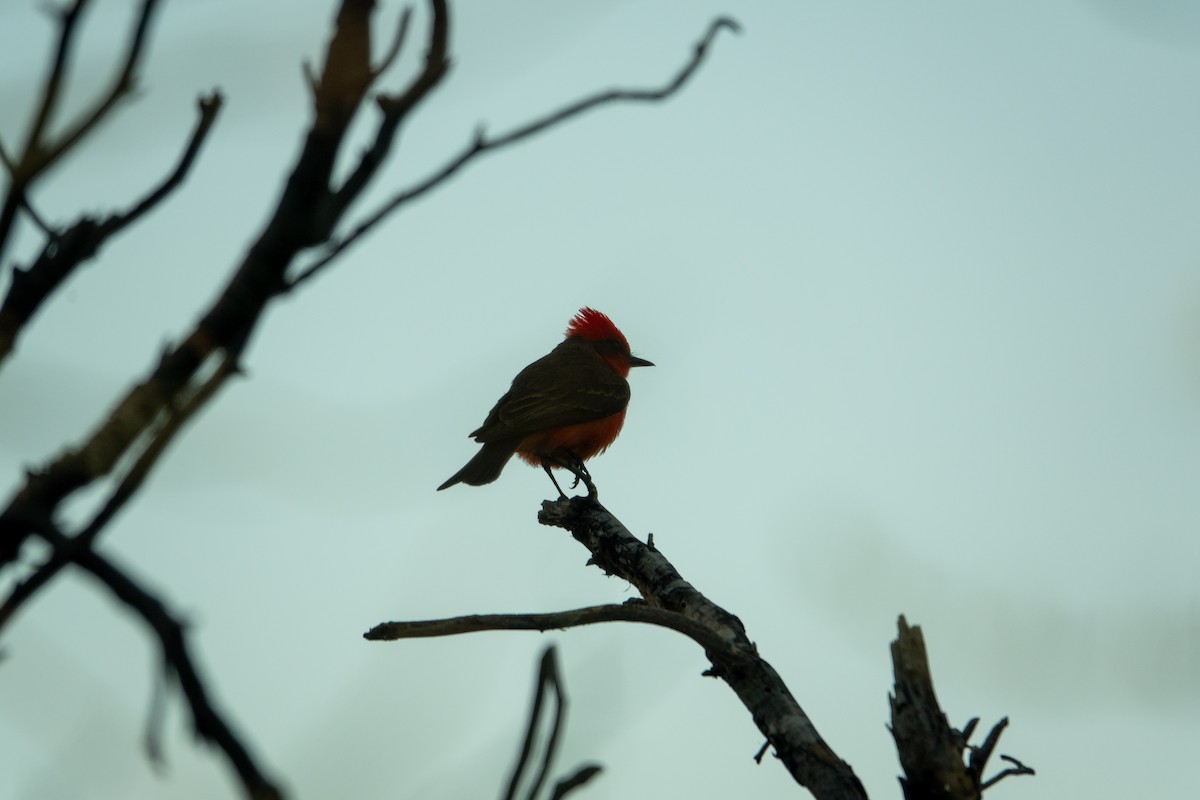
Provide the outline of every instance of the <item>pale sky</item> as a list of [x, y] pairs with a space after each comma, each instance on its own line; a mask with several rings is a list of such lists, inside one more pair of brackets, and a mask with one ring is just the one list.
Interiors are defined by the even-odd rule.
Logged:
[[[699, 674], [708, 665], [697, 645], [669, 631], [620, 624], [548, 634], [491, 633], [441, 640], [368, 644], [360, 634], [382, 620], [563, 609], [629, 599], [637, 592], [591, 567], [568, 533], [536, 524], [538, 505], [554, 491], [542, 472], [514, 463], [490, 486], [433, 490], [473, 454], [472, 431], [518, 370], [553, 347], [580, 305], [607, 312], [654, 369], [634, 371], [627, 426], [612, 450], [590, 464], [605, 503], [638, 536], [646, 533], [696, 588], [737, 615], [835, 751], [853, 766], [873, 798], [899, 797], [897, 759], [886, 725], [896, 616], [924, 627], [939, 697], [952, 722], [1012, 720], [999, 748], [1039, 770], [988, 791], [989, 799], [1181, 797], [1196, 791], [1191, 765], [1200, 736], [1200, 42], [1200, 10], [1192, 3], [1101, 0], [1012, 3], [471, 1], [455, 4], [451, 76], [409, 124], [367, 207], [434, 170], [484, 124], [498, 132], [598, 88], [660, 85], [682, 64], [714, 15], [735, 15], [745, 33], [721, 37], [695, 81], [667, 105], [608, 108], [477, 164], [396, 217], [316, 282], [270, 309], [237, 380], [198, 418], [101, 541], [102, 550], [143, 579], [184, 619], [213, 694], [266, 768], [298, 798], [498, 797], [520, 743], [540, 649], [556, 642], [572, 703], [557, 772], [596, 760], [606, 771], [577, 798], [804, 796], [774, 759], [752, 762], [763, 739], [729, 688]], [[126, 206], [168, 171], [191, 128], [195, 96], [220, 86], [227, 106], [183, 190], [83, 268], [34, 321], [0, 375], [0, 467], [7, 487], [85, 434], [212, 299], [269, 213], [309, 115], [300, 63], [321, 56], [334, 2], [194, 0], [164, 6], [145, 68], [142, 93], [40, 187], [34, 201], [52, 221]], [[169, 696], [165, 769], [157, 772], [140, 752], [158, 656], [143, 627], [89, 580], [71, 574], [40, 595], [0, 637], [0, 798], [217, 798], [240, 793], [222, 757], [193, 744], [181, 698]], [[15, 0], [0, 7], [0, 138], [15, 149], [54, 33], [41, 2]], [[77, 109], [106, 77], [129, 5], [107, 0], [87, 20], [68, 105]], [[384, 83], [400, 87], [422, 49], [414, 47]], [[380, 32], [390, 32], [401, 6], [382, 2]], [[72, 502], [67, 520], [85, 517], [99, 493]], [[36, 241], [25, 235], [14, 254], [24, 264]]]

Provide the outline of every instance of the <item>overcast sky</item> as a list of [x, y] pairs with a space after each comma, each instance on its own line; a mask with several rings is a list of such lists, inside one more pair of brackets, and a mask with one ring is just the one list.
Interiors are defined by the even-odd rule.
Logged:
[[[713, 15], [733, 13], [746, 30], [720, 39], [691, 86], [666, 105], [610, 108], [479, 163], [395, 218], [304, 291], [272, 307], [245, 358], [246, 370], [189, 429], [101, 544], [188, 619], [195, 649], [216, 697], [266, 766], [298, 798], [498, 797], [519, 744], [540, 649], [557, 642], [572, 705], [558, 770], [595, 760], [607, 771], [578, 797], [799, 797], [779, 763], [752, 761], [763, 740], [731, 690], [699, 675], [707, 664], [699, 647], [669, 631], [620, 624], [553, 634], [489, 633], [446, 640], [364, 643], [360, 633], [382, 620], [561, 609], [630, 599], [636, 591], [599, 573], [568, 534], [536, 524], [538, 505], [554, 491], [542, 473], [514, 462], [494, 485], [433, 490], [475, 452], [468, 437], [518, 370], [553, 347], [580, 305], [607, 312], [653, 369], [635, 371], [624, 434], [591, 468], [606, 505], [638, 535], [648, 533], [691, 583], [739, 617], [829, 742], [877, 798], [898, 797], [896, 755], [885, 726], [896, 615], [924, 627], [940, 700], [953, 721], [1012, 719], [1000, 747], [1039, 770], [989, 791], [995, 799], [1182, 797], [1194, 790], [1200, 695], [1200, 9], [1184, 0], [981, 3], [472, 1], [454, 4], [453, 72], [409, 125], [365, 208], [432, 171], [484, 125], [498, 132], [598, 88], [661, 84], [682, 64]], [[300, 65], [322, 54], [334, 2], [194, 0], [164, 6], [138, 97], [40, 186], [35, 203], [54, 222], [129, 205], [170, 168], [191, 127], [196, 95], [220, 86], [227, 106], [184, 189], [77, 274], [34, 321], [0, 376], [0, 469], [6, 486], [84, 435], [212, 299], [267, 216], [310, 115]], [[193, 744], [181, 700], [168, 702], [165, 769], [155, 772], [139, 750], [158, 664], [145, 629], [88, 580], [70, 575], [26, 607], [0, 640], [0, 798], [212, 798], [239, 794], [223, 759]], [[0, 138], [15, 150], [55, 33], [39, 1], [0, 4]], [[104, 81], [124, 35], [130, 4], [106, 0], [87, 18], [67, 105], [77, 109]], [[422, 50], [415, 46], [383, 83], [400, 87]], [[73, 501], [66, 519], [82, 519], [98, 495]], [[390, 32], [401, 6], [383, 2], [379, 23]], [[14, 255], [26, 260], [36, 242], [25, 234]]]

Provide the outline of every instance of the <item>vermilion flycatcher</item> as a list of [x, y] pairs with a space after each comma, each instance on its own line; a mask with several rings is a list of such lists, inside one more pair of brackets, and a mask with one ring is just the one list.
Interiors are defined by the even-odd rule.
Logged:
[[477, 486], [495, 481], [514, 453], [532, 466], [542, 466], [562, 495], [550, 467], [566, 468], [587, 486], [590, 497], [597, 493], [583, 461], [605, 451], [620, 433], [631, 393], [626, 379], [632, 367], [653, 366], [651, 362], [632, 355], [626, 338], [606, 315], [585, 306], [570, 322], [563, 341], [545, 356], [526, 367], [516, 376], [509, 391], [496, 403], [481, 426], [469, 435], [484, 446], [465, 466], [438, 487], [439, 491], [460, 482]]

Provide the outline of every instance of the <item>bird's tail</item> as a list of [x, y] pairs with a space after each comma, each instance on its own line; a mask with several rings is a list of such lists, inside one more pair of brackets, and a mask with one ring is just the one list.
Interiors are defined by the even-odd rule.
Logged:
[[518, 438], [486, 443], [472, 459], [462, 468], [438, 487], [438, 492], [460, 482], [476, 486], [489, 483], [497, 479], [506, 464], [515, 452], [522, 439]]

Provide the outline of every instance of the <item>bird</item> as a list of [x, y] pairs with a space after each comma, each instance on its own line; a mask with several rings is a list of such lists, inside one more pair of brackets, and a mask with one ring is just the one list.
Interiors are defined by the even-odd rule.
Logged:
[[483, 446], [462, 468], [438, 487], [438, 492], [459, 483], [477, 486], [494, 482], [514, 454], [531, 466], [542, 466], [561, 496], [566, 497], [550, 468], [565, 468], [575, 476], [572, 490], [582, 481], [590, 498], [597, 498], [596, 489], [584, 461], [607, 450], [621, 431], [631, 393], [627, 379], [632, 367], [655, 366], [651, 361], [633, 355], [625, 337], [607, 315], [585, 306], [569, 321], [564, 340], [549, 353], [521, 370], [478, 428], [468, 435]]

